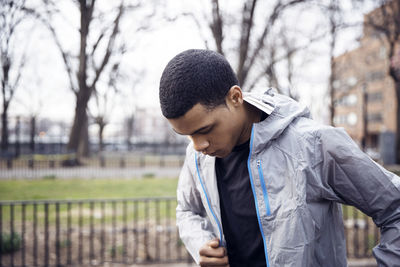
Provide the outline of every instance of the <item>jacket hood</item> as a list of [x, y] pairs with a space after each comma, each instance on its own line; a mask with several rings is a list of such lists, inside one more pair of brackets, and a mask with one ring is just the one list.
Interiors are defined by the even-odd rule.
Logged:
[[244, 93], [244, 100], [248, 103], [269, 114], [269, 115], [265, 120], [254, 124], [253, 132], [256, 135], [254, 140], [258, 140], [257, 135], [258, 136], [262, 136], [262, 140], [259, 142], [254, 142], [254, 146], [255, 152], [271, 141], [279, 137], [292, 122], [298, 118], [302, 117], [307, 118], [312, 118], [309, 109], [305, 106], [294, 100], [286, 96], [277, 93], [271, 88], [263, 93]]

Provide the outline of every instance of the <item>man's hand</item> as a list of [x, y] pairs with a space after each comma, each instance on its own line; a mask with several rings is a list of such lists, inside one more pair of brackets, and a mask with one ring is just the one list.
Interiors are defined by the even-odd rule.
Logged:
[[229, 267], [229, 263], [227, 255], [227, 252], [225, 248], [219, 246], [219, 239], [215, 239], [208, 241], [199, 251], [200, 258], [200, 262], [199, 262], [201, 267], [210, 266], [220, 266]]

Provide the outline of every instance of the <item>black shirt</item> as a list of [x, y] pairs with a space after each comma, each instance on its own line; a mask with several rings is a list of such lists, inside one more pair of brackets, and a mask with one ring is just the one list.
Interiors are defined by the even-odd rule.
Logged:
[[263, 241], [259, 227], [249, 175], [247, 167], [247, 161], [249, 154], [249, 140], [246, 143], [236, 146], [230, 154], [224, 158], [217, 158], [215, 166], [217, 178], [217, 182], [220, 200], [221, 215], [223, 230], [227, 244], [227, 249], [230, 266], [234, 267], [238, 266], [242, 267], [246, 266], [257, 267], [266, 266]]

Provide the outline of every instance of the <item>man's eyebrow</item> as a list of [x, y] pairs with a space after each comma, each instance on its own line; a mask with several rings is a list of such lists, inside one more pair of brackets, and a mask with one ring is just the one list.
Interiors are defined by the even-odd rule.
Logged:
[[189, 134], [183, 134], [178, 132], [173, 128], [172, 128], [174, 132], [180, 135], [186, 135], [190, 136], [195, 134], [210, 127], [211, 127], [211, 125], [207, 125], [205, 126], [200, 128]]

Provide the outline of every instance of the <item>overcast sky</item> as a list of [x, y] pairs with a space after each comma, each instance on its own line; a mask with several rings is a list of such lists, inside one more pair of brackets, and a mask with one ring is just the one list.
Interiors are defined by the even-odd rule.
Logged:
[[[124, 90], [125, 97], [114, 100], [117, 107], [112, 109], [111, 120], [116, 123], [121, 121], [126, 113], [131, 112], [133, 106], [148, 107], [158, 107], [158, 85], [161, 72], [169, 60], [178, 53], [184, 50], [192, 48], [204, 48], [204, 44], [194, 23], [186, 18], [182, 18], [172, 23], [157, 21], [150, 32], [141, 34], [139, 40], [135, 40], [135, 49], [124, 58], [126, 66], [125, 72], [128, 77]], [[29, 24], [23, 28], [25, 32], [20, 40], [32, 39], [28, 46], [20, 47], [28, 52], [28, 59], [24, 79], [11, 105], [10, 112], [11, 116], [19, 115], [26, 116], [35, 112], [41, 117], [72, 122], [75, 105], [75, 98], [68, 86], [67, 76], [59, 53], [54, 45], [48, 32], [42, 27], [33, 27]], [[311, 107], [313, 113], [317, 120], [323, 121], [327, 114], [327, 108], [323, 106], [326, 84], [329, 73], [327, 47], [322, 44], [315, 44], [315, 60], [304, 65], [299, 71], [303, 76], [296, 85], [301, 97], [300, 101]], [[79, 21], [78, 13], [71, 6], [65, 5], [64, 10], [68, 15], [66, 21], [55, 22], [57, 27], [62, 28], [63, 32], [62, 38], [66, 45], [72, 47], [78, 44], [73, 28]], [[350, 30], [342, 34], [336, 54], [340, 54], [357, 46], [355, 39], [360, 35], [360, 28]], [[304, 13], [301, 23], [305, 28], [313, 26], [316, 22], [316, 17], [311, 13]], [[178, 8], [195, 9], [200, 7], [191, 5], [192, 1], [185, 1], [185, 5]], [[168, 1], [169, 8], [178, 9], [177, 1]], [[354, 20], [362, 20], [362, 11], [357, 14], [351, 14]], [[140, 72], [140, 77], [132, 78]]]

